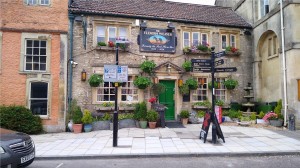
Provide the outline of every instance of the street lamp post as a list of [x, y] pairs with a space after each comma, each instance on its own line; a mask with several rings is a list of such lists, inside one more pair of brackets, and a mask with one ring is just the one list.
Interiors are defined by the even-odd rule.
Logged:
[[215, 115], [215, 84], [214, 86], [215, 80], [214, 76], [215, 70], [215, 47], [211, 47], [211, 65], [212, 69], [211, 73], [212, 79], [212, 106], [211, 121], [213, 121], [212, 124], [212, 143], [216, 143], [216, 132], [217, 132], [215, 123], [214, 121], [216, 120]]
[[[118, 134], [118, 82], [116, 82], [114, 83], [115, 87], [115, 107], [113, 115], [113, 147], [116, 147], [118, 143], [117, 144], [118, 140], [117, 142]], [[116, 43], [116, 65], [118, 65], [118, 55], [119, 43]]]

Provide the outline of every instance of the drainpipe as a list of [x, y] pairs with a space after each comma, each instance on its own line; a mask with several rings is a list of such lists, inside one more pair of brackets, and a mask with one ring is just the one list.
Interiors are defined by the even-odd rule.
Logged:
[[284, 95], [284, 126], [286, 126], [287, 122], [286, 124], [287, 118], [287, 90], [286, 71], [287, 71], [286, 66], [285, 48], [285, 44], [284, 37], [285, 39], [284, 33], [283, 16], [283, 4], [282, 6], [283, 1], [281, 0], [280, 1], [280, 9], [281, 31], [281, 35], [282, 51], [282, 55], [283, 71], [283, 78], [284, 82], [283, 80], [284, 88], [283, 87]]
[[69, 73], [68, 78], [69, 76], [68, 85], [68, 105], [69, 109], [71, 104], [72, 98], [72, 85], [73, 69], [72, 65], [73, 61], [73, 28], [74, 20], [75, 16], [74, 15], [69, 13], [69, 18], [70, 26], [69, 31], [70, 45], [69, 50], [70, 48], [69, 52], [70, 54], [68, 62], [69, 69]]

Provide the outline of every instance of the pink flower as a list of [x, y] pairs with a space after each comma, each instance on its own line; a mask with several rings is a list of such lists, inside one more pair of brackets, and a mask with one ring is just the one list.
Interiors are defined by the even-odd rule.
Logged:
[[277, 119], [278, 117], [276, 113], [275, 115], [275, 113], [271, 111], [272, 112], [268, 112], [263, 118], [264, 122], [265, 121], [273, 119]]

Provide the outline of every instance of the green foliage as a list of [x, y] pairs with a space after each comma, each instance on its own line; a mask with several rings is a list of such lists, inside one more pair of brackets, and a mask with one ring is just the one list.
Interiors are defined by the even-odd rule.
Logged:
[[155, 84], [154, 83], [152, 87], [151, 88], [151, 89], [154, 95], [158, 95], [165, 92], [165, 86], [163, 84], [159, 83]]
[[242, 106], [241, 104], [235, 103], [231, 103], [230, 105], [230, 109], [236, 110], [238, 110], [236, 111], [241, 110]]
[[270, 105], [260, 105], [257, 107], [257, 111], [263, 111], [265, 113], [272, 111], [273, 111], [273, 107]]
[[134, 119], [134, 114], [132, 113], [122, 113], [118, 115], [118, 120], [129, 119]]
[[149, 110], [147, 113], [146, 120], [147, 118], [148, 122], [156, 122], [157, 121], [159, 116], [157, 112], [153, 110]]
[[83, 116], [81, 120], [83, 124], [91, 124], [93, 120], [93, 118], [90, 111], [86, 109], [85, 109], [83, 113]]
[[144, 101], [140, 103], [137, 103], [135, 106], [134, 114], [133, 118], [140, 121], [144, 121], [146, 120], [147, 110], [147, 106], [145, 101]]
[[105, 113], [103, 117], [102, 117], [104, 121], [108, 121], [112, 120], [112, 116], [108, 113]]
[[207, 100], [206, 101], [200, 102], [193, 103], [195, 104], [193, 105], [199, 106], [203, 106], [209, 108], [212, 106], [210, 102]]
[[262, 111], [261, 111], [258, 116], [259, 119], [262, 119], [265, 115], [266, 114]]
[[190, 90], [194, 90], [198, 88], [198, 84], [197, 80], [194, 79], [194, 78], [190, 78], [186, 80], [186, 84], [187, 84]]
[[282, 100], [280, 99], [277, 103], [277, 105], [274, 110], [275, 114], [277, 114], [278, 118], [283, 119], [283, 117], [281, 113], [282, 105]]
[[148, 86], [152, 84], [152, 83], [149, 77], [139, 76], [133, 81], [133, 84], [140, 89], [144, 89], [148, 87]]
[[223, 106], [224, 105], [224, 101], [222, 100], [216, 100], [215, 104], [218, 106]]
[[100, 104], [101, 106], [106, 107], [111, 107], [115, 105], [114, 103], [110, 102], [102, 102], [104, 103]]
[[208, 47], [207, 45], [201, 45], [201, 44], [197, 46], [197, 49], [204, 52], [207, 52], [209, 48]]
[[81, 124], [82, 123], [82, 119], [83, 115], [81, 110], [79, 106], [78, 105], [73, 113], [72, 118], [74, 124]]
[[73, 118], [72, 117], [72, 116], [77, 107], [77, 101], [74, 99], [73, 99], [70, 104], [68, 111], [67, 117], [67, 121], [68, 121]]
[[184, 70], [188, 72], [192, 70], [192, 62], [190, 61], [186, 61], [182, 64], [182, 68], [186, 69]]
[[181, 86], [179, 86], [179, 92], [183, 95], [188, 95], [190, 91], [189, 86], [185, 83]]
[[197, 115], [199, 119], [200, 118], [204, 117], [205, 113], [206, 112], [202, 110], [198, 110], [200, 111], [197, 111]]
[[23, 106], [17, 106], [14, 105], [10, 106], [0, 106], [0, 127], [20, 132], [23, 132], [29, 134], [37, 134], [42, 132], [43, 130], [41, 120], [39, 116], [35, 116], [33, 115], [31, 110]]
[[144, 72], [151, 74], [156, 65], [153, 60], [149, 61], [150, 60], [147, 60], [143, 62], [140, 67], [143, 71]]
[[188, 118], [189, 116], [190, 115], [188, 110], [182, 110], [180, 113], [180, 117], [183, 118]]
[[[208, 88], [211, 89], [212, 89], [212, 82], [209, 82], [208, 84]], [[218, 89], [218, 84], [215, 80], [214, 85], [215, 90], [217, 87]]]
[[88, 81], [91, 87], [97, 87], [101, 84], [99, 83], [103, 83], [103, 81], [102, 77], [98, 74], [92, 74], [89, 79]]
[[254, 113], [253, 112], [250, 116], [251, 121], [252, 120], [256, 120], [256, 114]]
[[235, 88], [238, 84], [238, 81], [230, 78], [226, 80], [223, 82], [223, 83], [227, 89], [231, 90]]
[[183, 48], [183, 52], [186, 53], [192, 52], [191, 51], [190, 47], [187, 46]]
[[222, 113], [223, 116], [228, 116], [229, 114], [229, 110], [223, 110]]
[[120, 43], [118, 44], [119, 46], [122, 50], [126, 50], [129, 46], [130, 43]]
[[248, 116], [241, 116], [239, 117], [241, 121], [251, 121], [251, 118]]
[[98, 46], [106, 46], [108, 45], [104, 42], [98, 42], [98, 44], [97, 42]]
[[231, 109], [229, 111], [229, 115], [227, 115], [231, 118], [240, 118], [242, 116], [242, 112], [237, 110]]

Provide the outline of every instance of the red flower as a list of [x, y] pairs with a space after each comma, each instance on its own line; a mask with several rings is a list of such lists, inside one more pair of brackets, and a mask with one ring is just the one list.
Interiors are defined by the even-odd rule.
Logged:
[[238, 49], [234, 47], [231, 48], [231, 52], [233, 52], [233, 53], [237, 51], [238, 51]]
[[154, 97], [150, 98], [148, 101], [151, 103], [155, 103], [157, 99]]
[[108, 44], [109, 47], [114, 47], [114, 43], [111, 41], [109, 41]]

